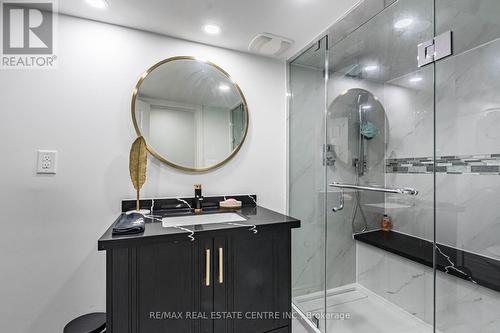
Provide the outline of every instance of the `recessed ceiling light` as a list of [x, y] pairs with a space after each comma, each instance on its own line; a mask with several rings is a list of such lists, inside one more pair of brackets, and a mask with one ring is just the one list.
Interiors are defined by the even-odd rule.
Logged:
[[91, 6], [100, 9], [104, 9], [110, 6], [106, 0], [86, 0], [86, 2]]
[[413, 23], [413, 19], [409, 18], [405, 18], [398, 21], [394, 24], [394, 27], [397, 29], [403, 29], [408, 27]]
[[220, 84], [219, 86], [219, 90], [224, 91], [228, 91], [230, 89], [229, 85], [225, 84]]
[[412, 83], [416, 83], [421, 81], [424, 79], [421, 77], [417, 77], [419, 76], [411, 78], [410, 79], [409, 81]]
[[203, 26], [203, 30], [208, 34], [210, 34], [215, 35], [220, 33], [221, 32], [221, 28], [217, 25], [209, 24]]
[[376, 65], [368, 65], [363, 68], [366, 71], [374, 71], [378, 69], [379, 67]]
[[362, 105], [362, 109], [364, 110], [368, 110], [372, 108], [372, 106], [368, 104], [364, 105]]

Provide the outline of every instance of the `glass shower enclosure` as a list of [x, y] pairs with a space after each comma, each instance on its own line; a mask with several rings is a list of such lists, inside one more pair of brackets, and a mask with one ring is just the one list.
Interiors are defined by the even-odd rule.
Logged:
[[299, 319], [313, 332], [465, 332], [500, 332], [500, 212], [500, 133], [500, 3], [496, 0], [365, 0], [335, 24], [318, 40], [288, 62], [289, 100], [288, 129], [288, 213], [302, 220], [302, 227], [293, 233], [292, 262], [293, 307]]

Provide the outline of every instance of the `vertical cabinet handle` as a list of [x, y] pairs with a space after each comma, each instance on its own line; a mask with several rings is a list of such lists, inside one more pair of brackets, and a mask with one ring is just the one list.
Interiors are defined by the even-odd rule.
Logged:
[[205, 266], [206, 264], [205, 277], [205, 284], [206, 286], [210, 286], [210, 282], [211, 268], [210, 270], [211, 262], [210, 249], [206, 249], [205, 253], [206, 255], [206, 261]]
[[219, 284], [222, 284], [224, 281], [224, 273], [223, 269], [224, 265], [223, 254], [223, 248], [221, 247], [220, 246], [218, 250], [219, 252], [219, 275], [218, 280]]

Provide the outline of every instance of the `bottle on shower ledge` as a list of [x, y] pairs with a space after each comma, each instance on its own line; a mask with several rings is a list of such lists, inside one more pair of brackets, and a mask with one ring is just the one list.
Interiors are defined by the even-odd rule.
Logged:
[[392, 223], [391, 218], [386, 214], [384, 214], [384, 216], [381, 222], [381, 227], [382, 231], [387, 232], [391, 231], [393, 226]]

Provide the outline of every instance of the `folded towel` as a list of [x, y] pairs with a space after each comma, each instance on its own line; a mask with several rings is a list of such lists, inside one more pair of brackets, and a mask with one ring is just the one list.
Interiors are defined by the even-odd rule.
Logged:
[[113, 224], [112, 235], [120, 235], [141, 233], [144, 232], [145, 226], [145, 220], [143, 215], [138, 213], [132, 213], [128, 214], [122, 213]]

